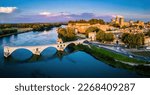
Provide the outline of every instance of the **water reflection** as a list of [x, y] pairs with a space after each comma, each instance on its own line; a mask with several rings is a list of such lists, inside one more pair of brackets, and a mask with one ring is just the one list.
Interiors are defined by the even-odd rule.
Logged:
[[33, 31], [26, 33], [0, 38], [0, 44], [1, 42], [0, 51], [0, 77], [62, 77], [60, 78], [67, 77], [117, 77], [143, 77], [143, 75], [141, 75], [137, 74], [134, 70], [129, 70], [121, 68], [120, 68], [118, 64], [116, 65], [119, 67], [109, 65], [103, 62], [96, 59], [92, 56], [86, 53], [81, 51], [75, 52], [70, 48], [69, 49], [67, 48], [71, 46], [70, 44], [65, 50], [65, 52], [59, 52], [54, 48], [49, 47], [42, 52], [40, 56], [33, 55], [31, 52], [23, 49], [15, 51], [12, 55], [6, 59], [3, 56], [3, 45], [20, 46], [27, 46], [42, 45], [53, 44], [57, 42], [57, 37], [58, 35], [56, 31], [57, 28], [53, 28], [53, 29], [49, 31], [39, 32], [33, 32]]
[[5, 62], [8, 63], [15, 63], [19, 62], [24, 63], [32, 63], [38, 61], [46, 60], [47, 59], [51, 59], [55, 57], [56, 57], [57, 54], [57, 50], [54, 48], [48, 48], [44, 50], [41, 54], [42, 55], [36, 55], [32, 54], [32, 52], [28, 50], [24, 49], [19, 49], [15, 51], [11, 54], [12, 55], [7, 58], [5, 58]]

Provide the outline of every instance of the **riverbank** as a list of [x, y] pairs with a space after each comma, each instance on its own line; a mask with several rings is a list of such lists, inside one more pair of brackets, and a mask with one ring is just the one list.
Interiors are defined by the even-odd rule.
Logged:
[[77, 51], [83, 51], [89, 54], [94, 57], [98, 60], [102, 61], [107, 64], [113, 67], [117, 68], [121, 68], [123, 69], [138, 72], [136, 73], [141, 74], [147, 77], [150, 77], [150, 63], [148, 62], [143, 61], [134, 59], [132, 58], [127, 57], [123, 55], [114, 53], [106, 50], [102, 48], [98, 48], [94, 46], [88, 47], [90, 46], [85, 45], [81, 45], [81, 44], [76, 46], [73, 48]]
[[64, 24], [62, 23], [18, 23], [16, 24], [0, 24], [0, 37], [3, 37], [13, 35], [27, 32], [32, 31], [42, 31], [47, 30], [48, 31], [55, 27], [60, 27], [60, 26]]
[[96, 58], [100, 60], [104, 60], [110, 62], [115, 62], [113, 63], [118, 62], [124, 63], [122, 62], [131, 63], [132, 63], [132, 66], [135, 62], [136, 66], [138, 64], [139, 65], [148, 64], [150, 63], [141, 60], [133, 59], [135, 58], [130, 58], [126, 56], [119, 54], [106, 50], [102, 48], [94, 47], [96, 46], [91, 46], [91, 48], [87, 47], [89, 46], [81, 45], [77, 45], [76, 47], [75, 45], [75, 50], [80, 50], [86, 52], [90, 54]]
[[17, 28], [17, 32], [16, 33], [12, 33], [0, 35], [0, 37], [4, 37], [14, 35], [24, 33], [29, 32], [33, 30], [32, 28]]

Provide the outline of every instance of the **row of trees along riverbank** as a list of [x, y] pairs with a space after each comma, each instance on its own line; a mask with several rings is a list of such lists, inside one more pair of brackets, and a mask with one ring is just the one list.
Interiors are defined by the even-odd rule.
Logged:
[[92, 19], [88, 20], [81, 20], [71, 21], [67, 22], [73, 24], [78, 23], [88, 23], [92, 25], [95, 24], [105, 24], [105, 21], [102, 19]]
[[49, 30], [54, 27], [58, 27], [62, 25], [64, 23], [19, 23], [15, 24], [0, 24], [0, 35], [15, 34], [20, 32], [19, 30], [22, 29], [25, 31], [21, 31], [22, 32], [27, 32], [27, 30], [28, 30], [32, 31], [30, 30], [35, 31], [40, 31]]

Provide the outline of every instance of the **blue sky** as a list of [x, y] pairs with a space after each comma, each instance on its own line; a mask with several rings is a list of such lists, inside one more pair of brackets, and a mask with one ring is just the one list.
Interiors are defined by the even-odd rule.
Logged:
[[150, 21], [150, 5], [149, 7], [150, 1], [148, 0], [0, 0], [0, 23], [14, 23], [33, 22], [61, 22], [71, 20], [85, 19], [87, 20], [93, 18], [101, 18], [105, 20], [106, 21], [110, 21], [111, 18], [117, 15], [119, 15], [124, 16], [126, 20], [131, 20], [129, 19], [137, 20]]

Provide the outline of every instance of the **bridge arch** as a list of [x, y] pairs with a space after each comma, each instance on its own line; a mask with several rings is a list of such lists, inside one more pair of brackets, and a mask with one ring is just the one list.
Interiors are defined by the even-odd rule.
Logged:
[[65, 51], [68, 47], [69, 48], [73, 46], [76, 46], [78, 44], [74, 43], [71, 43], [67, 44], [64, 48]]
[[10, 53], [12, 54], [20, 50], [28, 51], [32, 53], [33, 54], [31, 50], [29, 49], [23, 48], [19, 48], [14, 50]]
[[60, 51], [63, 51], [69, 44], [74, 43], [75, 45], [82, 44], [83, 44], [84, 41], [87, 40], [89, 41], [91, 39], [82, 39], [80, 40], [73, 41], [62, 43], [52, 44], [48, 45], [34, 46], [18, 46], [20, 47], [16, 46], [18, 47], [13, 47], [5, 46], [4, 49], [4, 56], [7, 57], [11, 55], [13, 51], [14, 52], [16, 50], [21, 48], [26, 49], [30, 51], [34, 54], [36, 55], [40, 55], [42, 53], [40, 52], [44, 52], [42, 51], [49, 47], [53, 47]]
[[[41, 51], [40, 55], [42, 55], [42, 56], [53, 55], [57, 53], [57, 48], [49, 46], [49, 47], [45, 48], [44, 50]], [[45, 51], [47, 51], [46, 53]], [[53, 51], [52, 51], [53, 50]], [[55, 51], [54, 50], [55, 50]], [[54, 52], [53, 52], [54, 51]], [[52, 54], [51, 54], [52, 53]]]
[[[24, 48], [20, 48], [15, 50], [11, 53], [11, 57], [16, 60], [20, 61], [24, 61], [29, 59], [32, 58], [33, 54], [32, 51], [29, 50]], [[21, 55], [20, 56], [20, 54], [21, 54]]]

